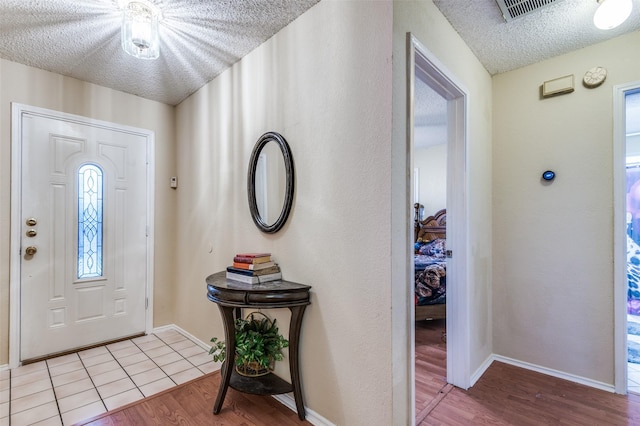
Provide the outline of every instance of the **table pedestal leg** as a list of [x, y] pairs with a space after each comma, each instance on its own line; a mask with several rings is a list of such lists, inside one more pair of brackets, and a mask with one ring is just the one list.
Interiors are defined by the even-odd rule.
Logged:
[[293, 390], [298, 416], [301, 420], [305, 420], [305, 411], [299, 372], [299, 339], [303, 314], [307, 305], [300, 306], [290, 307], [291, 313], [289, 336], [289, 364]]
[[235, 363], [235, 326], [234, 321], [233, 308], [218, 305], [222, 315], [225, 332], [225, 360], [222, 366], [221, 373], [221, 381], [217, 397], [214, 405], [213, 412], [214, 414], [218, 414], [221, 410], [229, 384], [231, 376]]

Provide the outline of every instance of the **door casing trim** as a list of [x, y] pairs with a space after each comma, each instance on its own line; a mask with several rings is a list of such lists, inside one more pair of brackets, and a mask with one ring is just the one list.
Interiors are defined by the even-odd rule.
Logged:
[[11, 119], [11, 205], [10, 228], [10, 295], [9, 368], [15, 368], [20, 366], [20, 332], [22, 326], [20, 312], [20, 273], [21, 225], [22, 153], [22, 116], [27, 113], [53, 119], [128, 133], [146, 138], [147, 166], [147, 198], [146, 202], [147, 216], [147, 232], [146, 249], [147, 263], [145, 293], [147, 308], [145, 312], [145, 332], [150, 333], [153, 328], [154, 236], [154, 190], [155, 174], [154, 170], [155, 146], [155, 133], [149, 130], [128, 126], [77, 115], [12, 102], [11, 107], [12, 114]]
[[[467, 119], [468, 91], [453, 75], [412, 33], [407, 34], [409, 52], [408, 71], [413, 74], [408, 76], [410, 93], [413, 87], [415, 75], [415, 67], [419, 68], [424, 81], [447, 101], [447, 227], [456, 231], [447, 234], [447, 248], [454, 250], [454, 258], [447, 260], [447, 274], [453, 283], [447, 289], [447, 381], [455, 386], [466, 389], [472, 386], [469, 362], [470, 354], [469, 317], [469, 290], [468, 261], [469, 257], [467, 197], [467, 131], [468, 123]], [[407, 131], [410, 171], [413, 172], [413, 93], [411, 93], [408, 117], [409, 127]], [[415, 322], [415, 308], [412, 304], [412, 317]], [[411, 176], [407, 185], [412, 185], [413, 177]], [[409, 261], [410, 267], [413, 275], [413, 262]], [[412, 358], [416, 349], [412, 346]]]
[[404, 205], [396, 209], [404, 213], [403, 224], [405, 228], [401, 246], [396, 246], [395, 251], [402, 254], [402, 264], [398, 264], [398, 270], [392, 273], [393, 281], [399, 288], [392, 292], [392, 324], [399, 332], [392, 333], [394, 383], [402, 383], [393, 391], [393, 413], [394, 423], [415, 425], [415, 307], [407, 301], [412, 300], [414, 291], [413, 284], [414, 267], [412, 259], [413, 247], [412, 197], [413, 173], [414, 80], [417, 66], [428, 80], [429, 86], [447, 100], [447, 114], [449, 122], [447, 129], [447, 223], [456, 231], [447, 236], [447, 247], [450, 243], [455, 256], [448, 265], [447, 276], [451, 275], [454, 284], [448, 288], [447, 317], [447, 382], [464, 389], [473, 385], [470, 369], [470, 335], [469, 266], [468, 205], [467, 139], [469, 92], [446, 66], [410, 32], [406, 34], [406, 112], [405, 147], [406, 156], [403, 160], [404, 184]]
[[627, 316], [626, 303], [627, 299], [626, 248], [626, 171], [626, 120], [625, 116], [626, 108], [626, 92], [640, 90], [640, 81], [613, 86], [613, 182], [614, 186], [613, 195], [613, 219], [614, 245], [613, 249], [614, 307], [614, 388], [616, 393], [627, 394]]

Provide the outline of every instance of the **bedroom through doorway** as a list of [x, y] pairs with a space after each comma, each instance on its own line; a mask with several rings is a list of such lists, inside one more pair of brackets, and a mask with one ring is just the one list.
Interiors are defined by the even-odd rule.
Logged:
[[414, 189], [413, 193], [414, 223], [414, 255], [415, 299], [415, 389], [416, 425], [426, 416], [431, 402], [447, 385], [446, 276], [446, 218], [447, 196], [447, 100], [430, 87], [424, 71], [416, 64], [414, 82], [413, 153]]
[[[455, 386], [467, 390], [472, 382], [469, 364], [470, 352], [469, 317], [468, 235], [467, 188], [467, 124], [468, 92], [453, 74], [411, 33], [407, 33], [407, 190], [406, 195], [407, 229], [414, 229], [406, 236], [408, 281], [403, 302], [409, 307], [407, 330], [409, 351], [407, 355], [410, 371], [409, 390], [410, 394], [409, 403], [417, 425], [429, 412], [433, 400]], [[413, 157], [419, 157], [414, 140], [426, 139], [443, 140], [428, 144], [431, 154], [427, 156], [430, 162], [423, 165]], [[421, 278], [430, 290], [416, 295], [416, 249], [422, 257], [418, 270], [431, 270]], [[416, 349], [423, 341], [416, 341], [416, 337], [425, 340], [429, 349], [436, 352], [426, 353], [426, 362], [420, 362]], [[430, 374], [437, 374], [439, 378], [428, 383], [433, 387], [423, 386], [420, 380]], [[433, 189], [429, 196], [420, 194], [433, 183], [440, 195]], [[432, 174], [429, 183], [422, 183]], [[425, 331], [416, 324], [427, 326]], [[434, 177], [438, 169], [440, 178]], [[416, 222], [421, 228], [416, 230]], [[416, 246], [419, 237], [422, 241]]]

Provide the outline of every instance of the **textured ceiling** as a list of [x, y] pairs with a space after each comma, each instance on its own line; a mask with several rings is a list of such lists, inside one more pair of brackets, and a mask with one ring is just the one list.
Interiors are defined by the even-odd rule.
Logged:
[[414, 85], [414, 147], [417, 149], [443, 144], [447, 142], [447, 101], [426, 83], [417, 76]]
[[591, 45], [614, 37], [640, 29], [640, 0], [633, 0], [634, 7], [630, 18], [618, 28], [606, 31], [597, 29], [593, 24], [593, 16], [598, 6], [597, 0], [563, 0], [506, 23], [495, 0], [434, 0], [434, 3], [445, 16], [491, 75], [512, 70]]
[[[130, 57], [120, 49], [121, 12], [117, 0], [0, 0], [0, 57], [173, 105], [177, 104], [266, 40], [320, 0], [151, 0], [162, 8], [163, 18], [160, 24], [160, 58], [151, 62]], [[634, 10], [629, 20], [619, 28], [608, 31], [596, 30], [591, 20], [597, 5], [596, 0], [564, 0], [508, 23], [503, 20], [495, 0], [433, 0], [437, 6], [491, 74], [501, 73], [640, 29], [640, 0], [634, 0]]]
[[157, 60], [142, 60], [129, 56], [120, 48], [120, 34], [122, 13], [117, 0], [0, 0], [0, 57], [16, 62], [94, 83], [172, 105], [176, 105], [273, 35], [320, 0], [152, 0], [162, 8], [163, 18], [159, 24], [160, 56]]
[[[495, 0], [432, 0], [474, 53], [490, 74], [494, 75], [522, 67], [640, 29], [640, 0], [634, 0], [634, 9], [628, 20], [617, 29], [606, 31], [597, 29], [593, 24], [593, 16], [598, 5], [596, 0], [562, 0], [507, 23], [503, 18], [500, 9]], [[416, 148], [423, 148], [446, 142], [446, 102], [423, 82], [416, 78], [415, 95], [415, 124], [414, 139]]]

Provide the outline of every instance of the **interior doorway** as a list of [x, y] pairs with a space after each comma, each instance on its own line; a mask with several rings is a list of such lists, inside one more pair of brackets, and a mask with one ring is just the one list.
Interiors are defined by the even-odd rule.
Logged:
[[416, 423], [419, 424], [427, 415], [431, 401], [437, 397], [447, 385], [446, 374], [446, 290], [447, 283], [446, 266], [446, 253], [439, 249], [446, 245], [447, 169], [447, 99], [430, 87], [424, 70], [415, 65], [414, 96], [413, 168], [414, 172], [414, 230], [415, 240], [413, 259], [415, 282], [415, 355]]
[[626, 371], [626, 392], [640, 393], [640, 88], [633, 85], [620, 93], [622, 110], [615, 116], [621, 115], [623, 124], [619, 125], [623, 128], [622, 134], [624, 147], [624, 181], [625, 195], [624, 199], [625, 209], [624, 243], [626, 248], [626, 254], [624, 263], [626, 275], [625, 285], [626, 297], [624, 304], [624, 316], [621, 322], [627, 325], [622, 326], [626, 340], [625, 350], [626, 358], [623, 363]]
[[[445, 344], [446, 348], [446, 373], [443, 385], [451, 384], [464, 389], [469, 388], [471, 380], [469, 368], [469, 331], [466, 326], [469, 317], [467, 261], [468, 257], [466, 183], [466, 120], [467, 92], [456, 80], [452, 73], [412, 35], [408, 33], [408, 124], [407, 128], [409, 157], [408, 166], [410, 194], [419, 197], [418, 202], [424, 207], [415, 211], [412, 220], [434, 215], [446, 207], [446, 219], [443, 223], [445, 246], [434, 250], [444, 250], [446, 274], [445, 316], [446, 328]], [[416, 299], [415, 286], [416, 280], [414, 258], [408, 259], [413, 292], [407, 296], [412, 307], [410, 330], [411, 341], [412, 389], [412, 403], [416, 400], [415, 341]], [[440, 158], [440, 165], [419, 167], [418, 173], [414, 168], [421, 153], [416, 145], [423, 140], [432, 142], [430, 160]], [[421, 194], [425, 175], [430, 175], [424, 167], [437, 167], [441, 170], [431, 178], [430, 183], [439, 188], [429, 196]], [[416, 241], [411, 241], [411, 245], [414, 250]], [[413, 405], [417, 415], [419, 407]]]

